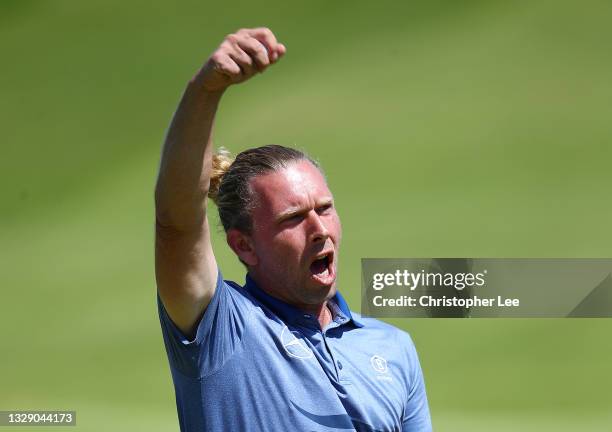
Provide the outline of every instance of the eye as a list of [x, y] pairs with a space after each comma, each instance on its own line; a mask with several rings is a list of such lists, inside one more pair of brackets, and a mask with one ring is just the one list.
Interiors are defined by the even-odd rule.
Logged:
[[332, 203], [328, 203], [318, 207], [316, 211], [317, 211], [318, 214], [326, 214], [330, 212], [333, 207], [333, 205]]
[[280, 222], [283, 224], [290, 224], [288, 225], [296, 224], [300, 223], [303, 220], [304, 216], [302, 213], [296, 213], [294, 214], [286, 217]]

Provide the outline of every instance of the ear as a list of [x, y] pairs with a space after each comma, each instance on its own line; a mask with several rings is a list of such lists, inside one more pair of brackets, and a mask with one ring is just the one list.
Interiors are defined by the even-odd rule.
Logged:
[[253, 266], [257, 265], [258, 261], [250, 236], [247, 235], [236, 229], [231, 229], [227, 231], [226, 239], [228, 244], [241, 261], [248, 266]]

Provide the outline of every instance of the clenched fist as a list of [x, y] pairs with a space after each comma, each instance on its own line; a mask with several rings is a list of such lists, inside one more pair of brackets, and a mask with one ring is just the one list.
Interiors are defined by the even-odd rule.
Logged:
[[256, 28], [254, 29], [242, 29], [227, 36], [217, 49], [213, 53], [195, 77], [194, 80], [206, 90], [212, 92], [222, 91], [230, 85], [246, 81], [258, 72], [262, 72], [271, 64], [275, 63], [286, 51], [285, 45], [277, 42], [275, 35], [267, 28]]

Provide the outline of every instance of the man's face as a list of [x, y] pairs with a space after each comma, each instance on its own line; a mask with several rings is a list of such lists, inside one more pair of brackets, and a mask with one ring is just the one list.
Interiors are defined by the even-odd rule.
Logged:
[[254, 178], [251, 183], [256, 205], [252, 212], [253, 228], [251, 240], [256, 262], [250, 269], [251, 276], [269, 293], [291, 304], [306, 310], [327, 300], [334, 296], [338, 258], [338, 252], [341, 236], [341, 224], [335, 209], [332, 195], [321, 172], [308, 161], [299, 161], [285, 169]]

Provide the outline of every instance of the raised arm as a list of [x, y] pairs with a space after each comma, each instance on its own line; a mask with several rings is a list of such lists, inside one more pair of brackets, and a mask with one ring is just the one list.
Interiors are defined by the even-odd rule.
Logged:
[[217, 267], [210, 240], [210, 232], [206, 210], [206, 202], [210, 181], [212, 153], [212, 130], [217, 107], [224, 92], [231, 85], [245, 81], [275, 62], [285, 53], [285, 47], [277, 42], [272, 32], [266, 28], [240, 30], [227, 36], [188, 84], [170, 125], [162, 152], [160, 168], [155, 191], [156, 231], [155, 252], [156, 280], [161, 299], [173, 322], [189, 337], [193, 336], [196, 324], [204, 312], [214, 293], [217, 275]]

